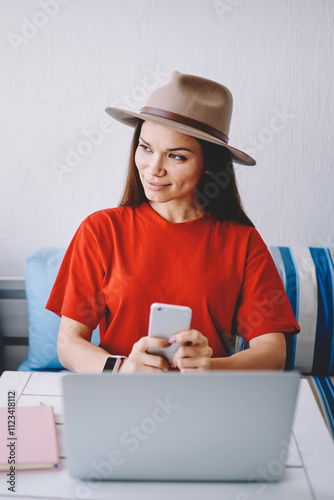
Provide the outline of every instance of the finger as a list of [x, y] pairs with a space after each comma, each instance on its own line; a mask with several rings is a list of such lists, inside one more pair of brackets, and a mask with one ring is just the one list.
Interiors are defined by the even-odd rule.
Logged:
[[179, 359], [186, 357], [190, 357], [194, 358], [199, 357], [202, 355], [202, 350], [203, 348], [198, 346], [194, 346], [180, 345], [173, 355], [172, 361], [176, 362]]
[[[182, 363], [178, 362], [183, 359], [192, 360], [196, 363], [196, 360], [210, 360], [211, 356], [212, 356], [213, 352], [212, 348], [207, 345], [202, 347], [194, 347], [180, 346], [175, 353], [172, 359], [171, 363], [171, 367], [174, 368], [178, 367], [180, 370]], [[202, 362], [205, 364], [205, 361]]]
[[133, 347], [136, 351], [146, 353], [146, 352], [149, 348], [153, 348], [162, 349], [167, 347], [171, 344], [167, 340], [163, 338], [151, 337], [145, 336], [147, 337], [142, 337]]
[[139, 352], [137, 358], [138, 362], [139, 362], [143, 365], [153, 367], [162, 371], [168, 371], [169, 367], [169, 363], [165, 359], [158, 355]]
[[177, 361], [177, 366], [181, 372], [184, 370], [188, 370], [192, 369], [197, 370], [205, 370], [209, 369], [210, 363], [210, 358], [206, 357], [198, 357], [194, 358], [182, 358]]
[[195, 346], [207, 345], [208, 341], [206, 337], [199, 332], [199, 331], [191, 329], [192, 330], [183, 331], [173, 335], [169, 340], [170, 343], [190, 343], [191, 341], [191, 345]]
[[172, 360], [172, 361], [176, 361], [178, 359], [192, 357], [211, 357], [213, 353], [213, 352], [212, 348], [208, 345], [198, 346], [189, 346], [182, 344], [177, 349], [174, 354]]

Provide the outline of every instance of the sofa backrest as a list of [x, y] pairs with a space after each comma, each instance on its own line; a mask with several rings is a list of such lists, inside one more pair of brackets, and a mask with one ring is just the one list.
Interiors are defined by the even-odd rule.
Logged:
[[25, 286], [25, 282], [24, 278], [14, 278], [6, 277], [0, 279], [0, 373], [5, 370], [15, 370], [28, 354], [28, 306], [26, 298]]

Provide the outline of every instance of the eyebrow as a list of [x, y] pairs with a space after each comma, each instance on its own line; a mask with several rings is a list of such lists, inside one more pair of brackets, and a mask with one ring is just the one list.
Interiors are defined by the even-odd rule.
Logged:
[[[177, 147], [175, 148], [170, 148], [166, 150], [170, 152], [174, 151], [178, 151], [182, 150], [191, 152], [192, 154], [193, 152], [194, 151], [188, 148], [182, 147]], [[148, 146], [151, 147], [151, 146], [144, 138], [140, 136], [139, 139], [140, 140]]]

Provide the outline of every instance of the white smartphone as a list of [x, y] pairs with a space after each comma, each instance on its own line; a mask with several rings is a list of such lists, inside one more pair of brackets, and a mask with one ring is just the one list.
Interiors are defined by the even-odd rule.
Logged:
[[[182, 331], [190, 329], [192, 313], [191, 307], [159, 303], [153, 303], [150, 308], [149, 327], [148, 335], [154, 337], [163, 338], [167, 340], [175, 334]], [[162, 349], [149, 348], [147, 352], [150, 354], [158, 355], [164, 358], [170, 363], [175, 352], [181, 344], [178, 343]]]

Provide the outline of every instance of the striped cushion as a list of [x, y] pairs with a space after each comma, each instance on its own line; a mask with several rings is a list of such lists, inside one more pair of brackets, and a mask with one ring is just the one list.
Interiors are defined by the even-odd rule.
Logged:
[[323, 416], [328, 428], [334, 438], [334, 388], [333, 384], [334, 380], [334, 377], [327, 377], [307, 376], [307, 378]]
[[304, 374], [321, 375], [334, 375], [334, 300], [333, 296], [334, 278], [334, 267], [333, 263], [334, 249], [302, 247], [298, 248], [278, 247], [269, 247], [279, 273], [283, 282], [295, 316], [301, 328], [301, 332], [287, 340], [287, 356], [286, 369], [297, 369]]

